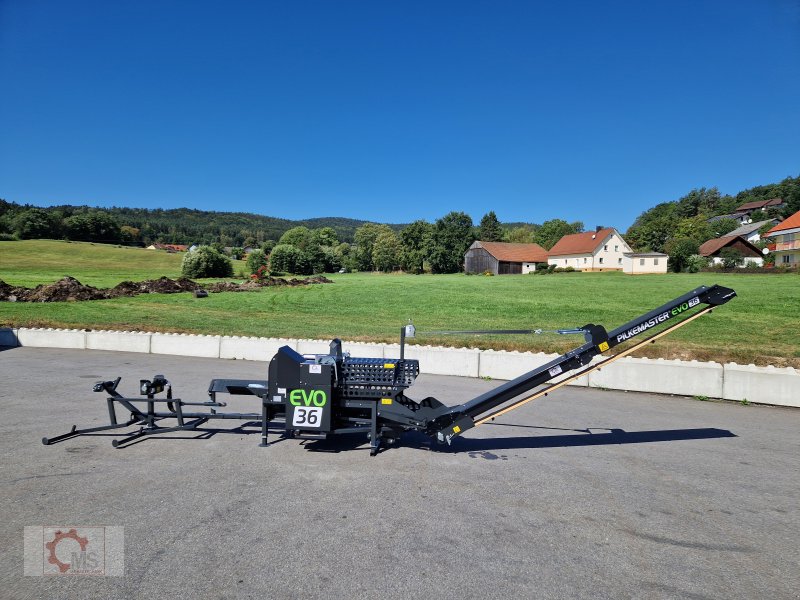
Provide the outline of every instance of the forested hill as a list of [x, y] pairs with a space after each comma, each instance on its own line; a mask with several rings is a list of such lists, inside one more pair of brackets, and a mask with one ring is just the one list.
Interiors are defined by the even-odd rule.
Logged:
[[[204, 211], [185, 208], [173, 209], [152, 209], [119, 207], [99, 208], [84, 206], [63, 205], [43, 208], [17, 204], [0, 200], [0, 232], [15, 232], [22, 237], [61, 237], [64, 228], [80, 220], [93, 219], [93, 230], [102, 229], [102, 224], [98, 227], [97, 221], [108, 220], [108, 230], [116, 232], [111, 239], [95, 241], [188, 244], [203, 244], [220, 243], [225, 246], [261, 245], [265, 240], [277, 240], [289, 229], [299, 226], [305, 226], [311, 229], [330, 227], [336, 231], [339, 241], [353, 241], [355, 230], [367, 221], [337, 217], [325, 217], [294, 221], [250, 213]], [[20, 232], [21, 221], [32, 231]], [[390, 225], [395, 230], [401, 229], [402, 225]], [[122, 239], [118, 238], [121, 227]]]
[[778, 183], [757, 186], [740, 192], [735, 195], [722, 195], [716, 187], [696, 189], [677, 200], [659, 204], [641, 214], [625, 234], [626, 241], [637, 250], [646, 250], [671, 253], [672, 245], [689, 241], [697, 245], [710, 239], [722, 236], [739, 226], [739, 222], [732, 218], [708, 219], [734, 214], [737, 208], [747, 203], [781, 198], [784, 203], [784, 207], [771, 209], [750, 216], [754, 221], [785, 218], [800, 210], [800, 177], [789, 177]]
[[299, 226], [305, 226], [311, 229], [330, 227], [336, 231], [338, 238], [342, 241], [352, 241], [356, 229], [367, 221], [336, 217], [323, 217], [304, 220], [290, 220], [249, 213], [203, 211], [185, 208], [164, 210], [158, 209], [120, 208], [114, 207], [108, 210], [121, 225], [130, 225], [140, 230], [143, 239], [160, 241], [166, 243], [190, 243], [207, 244], [218, 242], [225, 246], [244, 246], [250, 237], [258, 245], [267, 240], [277, 240], [289, 229]]

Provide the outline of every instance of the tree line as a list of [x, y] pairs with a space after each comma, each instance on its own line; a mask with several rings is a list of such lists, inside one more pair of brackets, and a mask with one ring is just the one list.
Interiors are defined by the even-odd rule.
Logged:
[[364, 224], [364, 220], [330, 217], [295, 221], [248, 213], [200, 211], [186, 208], [172, 209], [152, 209], [117, 207], [105, 208], [65, 205], [46, 207], [18, 204], [0, 199], [0, 236], [13, 236], [19, 239], [68, 239], [78, 241], [135, 245], [149, 245], [154, 243], [211, 245], [217, 243], [225, 247], [255, 247], [271, 239], [276, 240], [290, 228], [301, 225], [311, 228], [331, 227], [342, 241], [352, 241], [355, 229]]
[[[247, 256], [247, 266], [250, 273], [259, 277], [278, 273], [311, 274], [344, 271], [378, 271], [389, 272], [401, 270], [410, 273], [453, 273], [462, 271], [464, 253], [475, 240], [490, 241], [535, 242], [549, 249], [564, 235], [583, 231], [582, 223], [568, 223], [558, 219], [546, 222], [541, 225], [527, 224], [503, 227], [493, 210], [484, 215], [477, 227], [465, 212], [453, 211], [432, 222], [417, 220], [397, 231], [385, 224], [365, 223], [355, 230], [352, 242], [341, 241], [332, 227], [312, 228], [297, 226], [288, 230], [276, 241], [268, 240]], [[213, 244], [216, 252], [215, 261], [222, 250], [219, 244]], [[203, 261], [212, 261], [204, 255]]]
[[[536, 243], [549, 251], [563, 235], [583, 232], [583, 223], [554, 219], [541, 223], [500, 223], [494, 211], [487, 212], [477, 226], [465, 212], [453, 211], [432, 222], [419, 220], [403, 225], [390, 225], [343, 218], [327, 218], [293, 221], [246, 213], [212, 212], [185, 209], [96, 208], [66, 205], [44, 208], [0, 200], [0, 239], [30, 239], [43, 238], [140, 245], [161, 242], [212, 246], [237, 258], [243, 258], [243, 247], [258, 248], [251, 260], [253, 270], [268, 267], [274, 271], [307, 274], [339, 271], [403, 271], [411, 273], [451, 273], [462, 271], [464, 253], [475, 240]], [[662, 252], [670, 255], [670, 267], [676, 271], [691, 269], [700, 245], [707, 240], [722, 236], [739, 226], [736, 220], [728, 218], [711, 219], [733, 213], [738, 206], [751, 201], [783, 198], [785, 206], [758, 213], [753, 219], [784, 218], [800, 210], [800, 176], [742, 191], [734, 196], [722, 195], [716, 187], [695, 189], [678, 200], [661, 203], [642, 213], [623, 236], [634, 250]]]
[[536, 242], [549, 249], [565, 234], [583, 231], [582, 223], [567, 223], [561, 220], [547, 221], [541, 225], [525, 224], [513, 227], [503, 227], [493, 210], [485, 214], [478, 225], [474, 225], [471, 217], [464, 212], [452, 211], [432, 223], [422, 220], [413, 221], [398, 231], [385, 224], [365, 223], [355, 230], [352, 243], [341, 241], [331, 227], [313, 229], [303, 226], [294, 227], [285, 232], [276, 242], [268, 241], [247, 260], [252, 272], [267, 264], [272, 271], [305, 274], [331, 272], [343, 269], [347, 271], [377, 271], [390, 272], [400, 270], [410, 273], [453, 273], [462, 271], [465, 252], [475, 240], [493, 241]]

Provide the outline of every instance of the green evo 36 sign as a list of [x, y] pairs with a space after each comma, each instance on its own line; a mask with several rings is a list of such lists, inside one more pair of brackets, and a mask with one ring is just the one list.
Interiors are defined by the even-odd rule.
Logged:
[[289, 393], [289, 400], [292, 405], [297, 406], [303, 406], [307, 407], [311, 406], [322, 407], [326, 405], [328, 400], [327, 393], [322, 390], [316, 390], [294, 389]]

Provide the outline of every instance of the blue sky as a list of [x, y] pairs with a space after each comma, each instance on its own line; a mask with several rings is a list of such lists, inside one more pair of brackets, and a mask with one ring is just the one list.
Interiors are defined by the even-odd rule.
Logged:
[[0, 199], [38, 205], [79, 204], [245, 211], [292, 219], [337, 215], [393, 223], [438, 218], [452, 210], [464, 210], [477, 222], [490, 209], [503, 221], [541, 222], [555, 218], [626, 229], [642, 211], [699, 187], [718, 186], [724, 194], [800, 174], [800, 3], [794, 0], [574, 2], [496, 1], [294, 1], [289, 2], [104, 0], [0, 0]]

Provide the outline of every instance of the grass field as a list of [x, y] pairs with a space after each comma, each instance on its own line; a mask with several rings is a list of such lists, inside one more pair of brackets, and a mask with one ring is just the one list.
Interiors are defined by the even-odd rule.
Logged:
[[[740, 297], [646, 350], [643, 355], [800, 367], [800, 275], [682, 274], [632, 277], [617, 273], [577, 273], [542, 276], [527, 275], [492, 277], [455, 275], [429, 276], [362, 274], [333, 275], [334, 284], [292, 288], [266, 288], [257, 292], [213, 294], [202, 300], [189, 294], [151, 295], [89, 302], [33, 304], [0, 303], [0, 325], [39, 326], [188, 332], [213, 334], [327, 339], [332, 337], [368, 341], [396, 341], [400, 326], [411, 318], [421, 333], [426, 330], [534, 328], [553, 329], [595, 323], [613, 328], [697, 286], [718, 283], [735, 289]], [[179, 275], [181, 256], [146, 250], [61, 242], [0, 242], [0, 279], [17, 286], [50, 283], [68, 274], [90, 285], [109, 287], [121, 281]], [[532, 335], [528, 336], [419, 336], [418, 343], [555, 352], [567, 350], [582, 341], [574, 336]]]

